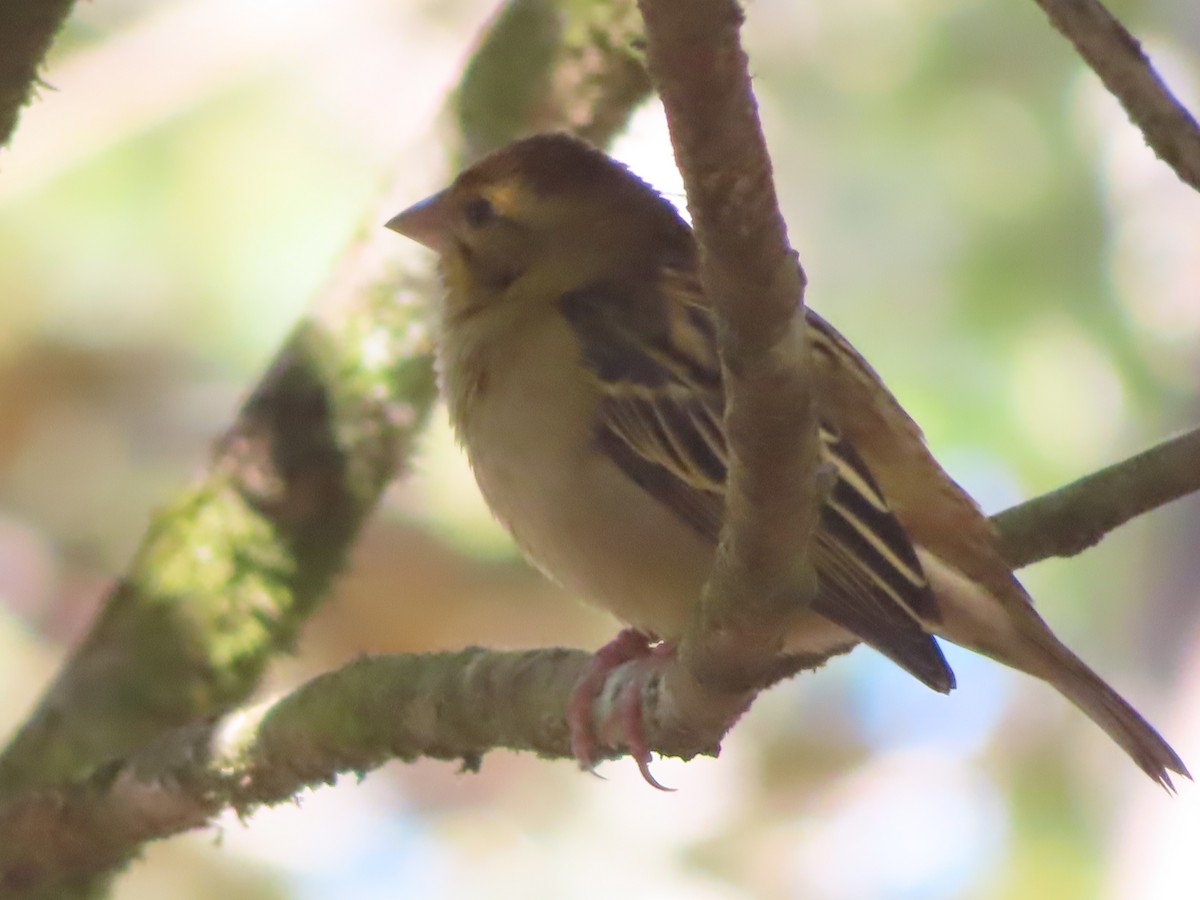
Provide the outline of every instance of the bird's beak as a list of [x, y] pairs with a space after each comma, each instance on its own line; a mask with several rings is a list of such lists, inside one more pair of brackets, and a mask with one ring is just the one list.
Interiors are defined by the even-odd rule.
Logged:
[[450, 220], [447, 191], [443, 190], [409, 207], [388, 221], [385, 227], [413, 240], [439, 253], [443, 253], [449, 241], [450, 227]]

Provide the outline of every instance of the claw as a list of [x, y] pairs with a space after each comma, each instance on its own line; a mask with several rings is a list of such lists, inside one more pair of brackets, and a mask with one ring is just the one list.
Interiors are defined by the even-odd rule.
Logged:
[[650, 636], [632, 629], [626, 629], [597, 651], [572, 693], [566, 714], [570, 735], [572, 753], [586, 771], [593, 771], [596, 762], [597, 734], [592, 725], [592, 705], [613, 670], [627, 663], [636, 663], [628, 681], [621, 685], [611, 713], [601, 724], [601, 731], [606, 735], [606, 743], [625, 747], [637, 763], [640, 772], [648, 784], [662, 791], [674, 790], [662, 785], [650, 772], [651, 753], [645, 741], [642, 723], [642, 690], [647, 678], [675, 652], [672, 644], [653, 644]]
[[[634, 677], [624, 685], [614, 709], [614, 716], [617, 720], [622, 731], [625, 745], [636, 762], [642, 776], [647, 783], [660, 791], [672, 792], [676, 789], [664, 786], [654, 777], [649, 768], [651, 753], [645, 741], [642, 723], [642, 677]], [[654, 663], [652, 659], [639, 661], [638, 675], [649, 671], [651, 667], [645, 663]]]
[[596, 734], [592, 727], [592, 705], [612, 671], [627, 662], [641, 658], [651, 652], [651, 638], [633, 629], [625, 629], [597, 651], [574, 689], [566, 711], [572, 753], [584, 770], [593, 771], [596, 763]]

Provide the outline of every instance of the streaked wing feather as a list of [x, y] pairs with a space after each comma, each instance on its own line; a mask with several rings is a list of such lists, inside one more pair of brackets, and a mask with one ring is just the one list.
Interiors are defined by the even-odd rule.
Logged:
[[723, 506], [723, 487], [719, 482], [706, 489], [698, 483], [699, 479], [686, 480], [678, 475], [677, 461], [664, 464], [665, 455], [659, 439], [651, 429], [627, 424], [637, 413], [633, 403], [605, 400], [596, 431], [597, 446], [633, 481], [666, 506], [695, 531], [715, 544], [722, 524]]
[[826, 459], [834, 463], [839, 476], [826, 501], [827, 512], [849, 526], [842, 530], [842, 541], [866, 567], [873, 579], [919, 622], [940, 622], [941, 614], [930, 590], [920, 563], [906, 534], [895, 518], [874, 479], [851, 445], [825, 427], [821, 427], [820, 435]]
[[852, 448], [823, 427], [819, 430], [826, 459], [835, 465], [839, 475], [821, 512], [821, 525], [812, 551], [821, 588], [812, 608], [851, 631], [932, 688], [946, 693], [955, 687], [955, 678], [939, 647], [920, 624], [927, 611], [936, 622], [939, 612], [914, 550]]
[[[628, 477], [673, 511], [696, 532], [715, 543], [721, 527], [727, 455], [722, 428], [724, 398], [711, 318], [703, 303], [676, 280], [664, 286], [675, 302], [668, 307], [616, 285], [599, 285], [564, 296], [562, 309], [580, 339], [584, 357], [604, 394], [595, 428], [597, 444]], [[938, 610], [912, 547], [862, 461], [833, 431], [821, 428], [822, 450], [839, 475], [824, 509], [813, 550], [820, 588], [813, 610], [851, 631], [934, 689], [945, 691], [953, 687], [953, 676], [935, 640], [919, 625], [921, 620], [936, 620]]]

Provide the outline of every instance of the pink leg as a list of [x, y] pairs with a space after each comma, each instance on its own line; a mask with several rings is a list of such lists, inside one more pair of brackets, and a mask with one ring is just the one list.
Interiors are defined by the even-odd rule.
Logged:
[[632, 629], [625, 629], [611, 641], [598, 650], [574, 690], [567, 709], [567, 718], [573, 754], [584, 768], [591, 769], [596, 762], [597, 734], [592, 727], [592, 705], [613, 670], [629, 662], [635, 663], [629, 678], [620, 686], [612, 712], [601, 724], [600, 730], [609, 745], [624, 745], [637, 762], [640, 771], [647, 782], [658, 789], [666, 790], [649, 772], [650, 753], [645, 740], [642, 724], [642, 690], [645, 683], [675, 652], [672, 644], [651, 645], [651, 637]]
[[570, 734], [572, 753], [584, 768], [590, 769], [595, 765], [596, 736], [592, 726], [592, 704], [603, 688], [609, 674], [624, 663], [643, 657], [650, 652], [651, 638], [635, 629], [623, 629], [616, 637], [596, 651], [575, 688], [567, 707], [566, 716]]

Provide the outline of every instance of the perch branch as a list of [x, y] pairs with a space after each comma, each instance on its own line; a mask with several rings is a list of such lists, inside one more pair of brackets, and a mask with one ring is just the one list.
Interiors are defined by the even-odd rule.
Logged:
[[[140, 844], [205, 825], [226, 807], [246, 816], [258, 806], [285, 800], [305, 788], [335, 781], [338, 773], [364, 773], [391, 759], [412, 760], [421, 757], [461, 761], [465, 769], [478, 769], [484, 753], [502, 747], [557, 758], [572, 759], [564, 712], [573, 686], [589, 662], [590, 653], [565, 650], [502, 652], [474, 648], [452, 653], [367, 658], [317, 678], [283, 698], [229, 714], [217, 722], [187, 726], [160, 737], [124, 761], [102, 768], [78, 785], [38, 790], [0, 808], [0, 895], [11, 898], [36, 889], [46, 891], [121, 863]], [[714, 749], [688, 730], [657, 730], [647, 736], [666, 752], [686, 757]]]

